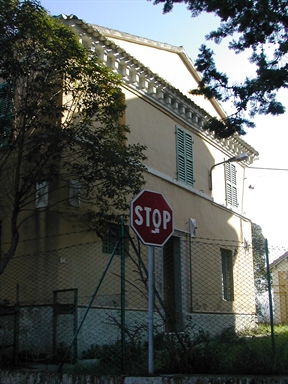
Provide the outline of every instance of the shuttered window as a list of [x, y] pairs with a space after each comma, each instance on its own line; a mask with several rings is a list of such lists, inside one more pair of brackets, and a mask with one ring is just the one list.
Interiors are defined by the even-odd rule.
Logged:
[[177, 180], [194, 187], [193, 161], [193, 144], [192, 135], [183, 130], [176, 125], [176, 140], [177, 162]]
[[238, 207], [237, 188], [236, 167], [234, 164], [230, 163], [225, 163], [226, 186], [226, 204], [229, 206], [234, 207]]
[[12, 101], [10, 97], [9, 96], [9, 88], [7, 83], [4, 83], [0, 84], [0, 148], [6, 145], [10, 137], [11, 132], [12, 116]]

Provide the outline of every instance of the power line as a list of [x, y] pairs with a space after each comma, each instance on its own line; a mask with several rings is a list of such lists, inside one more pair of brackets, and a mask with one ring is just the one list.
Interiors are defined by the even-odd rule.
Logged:
[[282, 171], [288, 171], [288, 169], [275, 168], [271, 168], [257, 167], [248, 167], [248, 169], [258, 169], [267, 170]]

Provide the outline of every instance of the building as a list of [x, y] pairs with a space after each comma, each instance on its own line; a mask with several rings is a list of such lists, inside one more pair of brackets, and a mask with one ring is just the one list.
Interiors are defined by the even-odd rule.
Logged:
[[275, 260], [270, 264], [270, 268], [272, 276], [273, 302], [274, 308], [274, 321], [277, 323], [287, 323], [288, 319], [288, 251], [281, 256]]
[[[185, 330], [188, 319], [193, 329], [217, 333], [231, 326], [237, 330], [255, 326], [256, 321], [253, 268], [253, 259], [251, 251], [251, 223], [244, 213], [245, 169], [259, 153], [237, 135], [224, 139], [217, 139], [213, 133], [203, 130], [203, 122], [209, 116], [225, 117], [225, 113], [217, 102], [191, 96], [189, 90], [196, 87], [200, 78], [182, 47], [176, 47], [93, 25], [88, 24], [74, 16], [65, 17], [62, 22], [72, 27], [85, 47], [95, 50], [107, 66], [121, 75], [123, 82], [122, 90], [127, 104], [125, 119], [131, 130], [128, 141], [132, 143], [140, 143], [147, 146], [147, 155], [145, 179], [147, 189], [163, 193], [173, 210], [175, 232], [162, 249], [155, 249], [156, 261], [155, 276], [159, 302], [164, 304], [167, 311], [163, 314], [159, 304], [158, 321], [166, 317], [161, 329], [172, 332]], [[49, 200], [36, 204], [35, 213], [24, 229], [23, 235], [27, 240], [20, 243], [16, 254], [1, 279], [1, 295], [13, 304], [19, 297], [25, 313], [26, 339], [20, 334], [21, 344], [34, 345], [27, 329], [38, 328], [39, 315], [48, 332], [43, 336], [40, 351], [51, 348], [56, 333], [64, 330], [64, 323], [52, 324], [51, 317], [66, 314], [58, 311], [52, 297], [77, 293], [77, 299], [70, 298], [75, 305], [71, 314], [75, 315], [76, 301], [79, 321], [95, 288], [95, 283], [105, 269], [107, 257], [98, 257], [97, 273], [92, 275], [96, 255], [109, 255], [113, 249], [113, 239], [106, 239], [102, 242], [89, 232], [72, 232], [72, 224], [49, 214]], [[90, 313], [89, 326], [79, 337], [78, 350], [82, 351], [88, 348], [95, 336], [91, 330], [100, 318], [113, 317], [123, 304], [119, 285], [113, 283], [105, 282], [94, 302], [94, 318]], [[137, 284], [145, 288], [144, 269], [142, 263], [136, 279], [126, 289], [126, 320], [131, 324], [146, 320], [147, 300]], [[119, 331], [115, 334], [110, 326], [103, 326], [100, 331], [105, 333], [104, 343], [114, 342], [119, 336]], [[120, 262], [119, 257], [110, 269], [113, 277], [119, 274]], [[134, 271], [132, 265], [127, 267], [126, 280], [131, 282]], [[141, 246], [141, 253], [144, 265], [147, 261], [147, 249]], [[130, 243], [126, 245], [132, 253], [137, 253]], [[29, 237], [32, 232], [38, 235], [33, 240]], [[67, 343], [73, 331], [63, 340]], [[79, 251], [84, 257], [80, 257], [73, 250]], [[33, 288], [28, 283], [29, 279], [33, 281]]]

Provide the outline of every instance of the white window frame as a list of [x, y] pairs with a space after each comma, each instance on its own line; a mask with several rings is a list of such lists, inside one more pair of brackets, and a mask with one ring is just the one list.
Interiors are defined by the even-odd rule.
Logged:
[[70, 180], [69, 185], [69, 204], [74, 207], [80, 207], [81, 193], [81, 185], [79, 181], [75, 180]]
[[49, 187], [48, 182], [44, 181], [45, 182], [37, 183], [36, 184], [36, 197], [35, 204], [36, 208], [43, 208], [48, 206], [48, 199]]

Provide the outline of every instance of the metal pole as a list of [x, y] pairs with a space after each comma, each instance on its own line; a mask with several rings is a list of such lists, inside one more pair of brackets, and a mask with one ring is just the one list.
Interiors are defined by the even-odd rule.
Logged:
[[270, 272], [269, 259], [268, 242], [266, 238], [265, 241], [265, 251], [266, 255], [267, 275], [268, 288], [269, 300], [269, 305], [270, 317], [271, 337], [272, 349], [273, 357], [275, 357], [275, 346], [274, 327], [273, 307], [272, 298], [271, 278]]
[[148, 372], [150, 375], [154, 374], [154, 350], [153, 329], [153, 318], [154, 296], [154, 250], [152, 246], [148, 246]]
[[13, 349], [14, 357], [14, 362], [16, 366], [18, 365], [19, 353], [19, 328], [20, 308], [20, 288], [19, 283], [17, 283], [16, 288], [16, 302], [14, 308], [14, 351]]
[[125, 317], [125, 234], [124, 219], [122, 219], [121, 226], [121, 347], [122, 353], [121, 364], [121, 368], [122, 374], [124, 373], [125, 369]]
[[[74, 334], [77, 332], [78, 324], [78, 289], [74, 289], [74, 330], [73, 328]], [[73, 362], [75, 363], [77, 362], [78, 354], [78, 345], [77, 338], [74, 339], [73, 352]]]
[[193, 299], [192, 292], [193, 294], [192, 287], [192, 245], [191, 236], [189, 236], [189, 263], [190, 281], [190, 312], [193, 312]]

